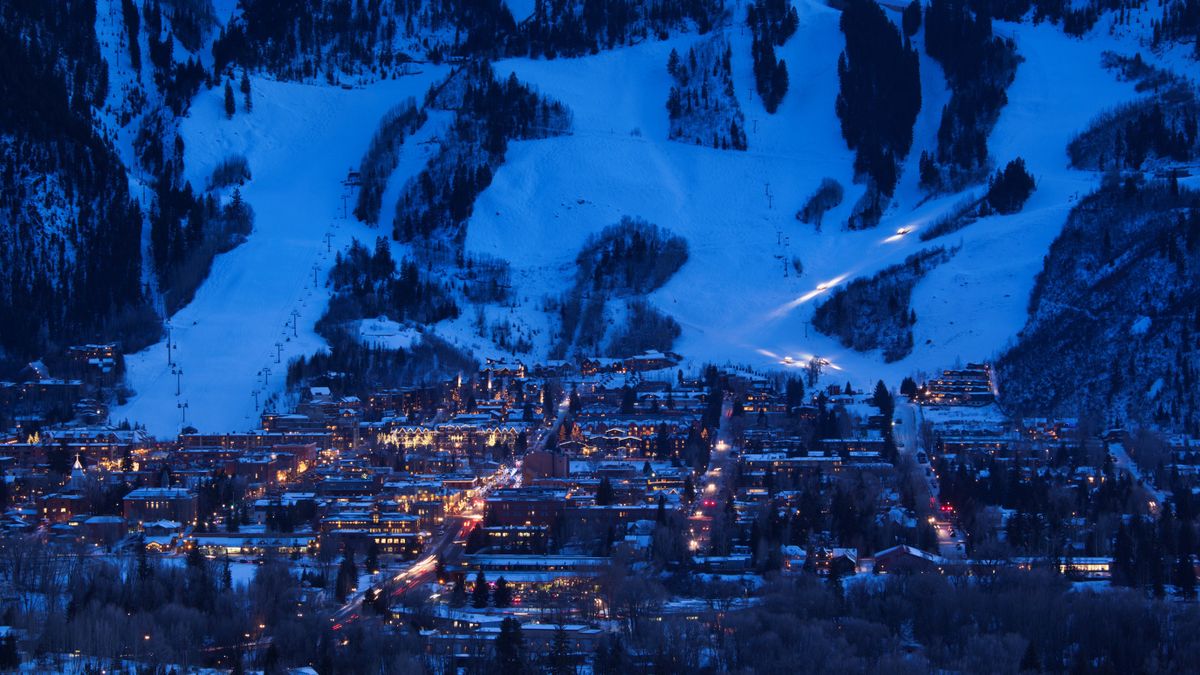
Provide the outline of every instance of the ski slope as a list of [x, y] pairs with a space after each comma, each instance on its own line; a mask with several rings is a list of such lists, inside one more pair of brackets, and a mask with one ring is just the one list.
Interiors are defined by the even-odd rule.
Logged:
[[[1064, 223], [1074, 199], [1098, 184], [1099, 176], [1067, 169], [1066, 145], [1098, 112], [1136, 96], [1131, 85], [1119, 82], [1099, 64], [1102, 50], [1137, 51], [1136, 41], [1097, 33], [1082, 40], [1069, 38], [1053, 25], [995, 23], [997, 33], [1013, 36], [1023, 59], [988, 148], [996, 164], [1023, 155], [1039, 186], [1022, 214], [986, 218], [942, 239], [921, 243], [917, 233], [972, 191], [926, 200], [917, 188], [917, 160], [922, 149], [934, 149], [941, 109], [950, 96], [940, 66], [921, 51], [923, 104], [896, 197], [878, 228], [857, 233], [840, 229], [864, 187], [852, 184], [852, 154], [842, 139], [833, 106], [837, 90], [836, 61], [844, 45], [836, 11], [818, 2], [802, 1], [799, 30], [777, 54], [789, 64], [790, 88], [776, 115], [767, 115], [754, 94], [748, 35], [736, 20], [726, 31], [732, 44], [736, 92], [746, 117], [749, 151], [721, 151], [668, 141], [665, 101], [669, 85], [665, 64], [672, 47], [683, 54], [696, 36], [684, 36], [572, 60], [509, 60], [496, 65], [501, 77], [511, 72], [574, 109], [576, 126], [573, 136], [514, 144], [490, 188], [481, 195], [467, 235], [467, 250], [512, 260], [517, 287], [528, 295], [558, 294], [570, 285], [573, 259], [584, 239], [624, 215], [640, 216], [687, 238], [691, 259], [651, 300], [684, 326], [677, 349], [691, 364], [737, 362], [777, 368], [786, 356], [801, 362], [818, 355], [830, 361], [833, 379], [869, 382], [952, 366], [955, 361], [992, 358], [1012, 340], [1025, 322], [1028, 297], [1046, 251]], [[873, 273], [934, 245], [962, 246], [956, 256], [919, 282], [912, 301], [917, 317], [912, 354], [897, 363], [883, 364], [879, 352], [857, 353], [814, 331], [809, 324], [816, 304], [838, 285]], [[844, 204], [827, 214], [822, 233], [793, 216], [827, 175], [847, 187]], [[803, 262], [804, 276], [784, 272], [793, 256]]]
[[[788, 62], [790, 88], [775, 116], [766, 114], [754, 91], [749, 37], [740, 16], [724, 29], [732, 45], [735, 92], [746, 118], [749, 151], [722, 151], [668, 140], [666, 61], [672, 47], [682, 53], [703, 36], [687, 34], [575, 59], [511, 59], [494, 64], [498, 78], [512, 74], [572, 108], [575, 128], [570, 136], [512, 143], [489, 188], [479, 196], [468, 229], [466, 251], [511, 262], [514, 305], [465, 308], [462, 317], [430, 327], [405, 326], [375, 316], [361, 322], [360, 335], [367, 342], [402, 348], [424, 331], [436, 332], [480, 357], [505, 354], [474, 328], [481, 311], [488, 324], [508, 322], [534, 338], [534, 353], [516, 355], [526, 360], [546, 357], [554, 328], [543, 302], [571, 287], [576, 253], [588, 236], [628, 216], [645, 218], [688, 239], [689, 262], [649, 299], [684, 327], [676, 347], [691, 368], [709, 361], [777, 368], [818, 355], [829, 361], [828, 377], [862, 386], [994, 356], [1013, 340], [1025, 322], [1028, 297], [1044, 256], [1075, 200], [1099, 183], [1099, 175], [1067, 169], [1066, 144], [1099, 112], [1138, 95], [1099, 65], [1102, 50], [1146, 54], [1137, 31], [1107, 32], [1104, 19], [1085, 39], [1068, 38], [1052, 25], [995, 23], [996, 33], [1013, 36], [1023, 61], [988, 147], [997, 164], [1022, 155], [1039, 186], [1021, 214], [985, 218], [943, 239], [921, 243], [917, 234], [971, 191], [928, 199], [917, 189], [917, 157], [934, 146], [942, 107], [950, 97], [940, 65], [925, 56], [918, 33], [923, 102], [895, 199], [876, 229], [852, 233], [841, 229], [864, 186], [853, 184], [853, 154], [844, 143], [833, 107], [838, 88], [836, 66], [843, 44], [838, 12], [815, 0], [797, 0], [801, 26], [777, 55]], [[224, 119], [221, 88], [201, 92], [182, 127], [189, 180], [202, 186], [214, 166], [231, 152], [246, 154], [254, 177], [241, 191], [258, 215], [254, 232], [245, 244], [218, 258], [194, 301], [171, 318], [177, 379], [163, 342], [126, 358], [134, 396], [111, 417], [141, 422], [156, 436], [173, 436], [185, 422], [206, 432], [254, 429], [264, 400], [282, 395], [287, 359], [324, 347], [312, 327], [329, 300], [324, 282], [333, 254], [355, 237], [368, 242], [389, 231], [392, 205], [406, 182], [424, 166], [453, 113], [431, 111], [428, 123], [402, 147], [400, 167], [386, 187], [379, 231], [342, 218], [345, 172], [358, 163], [382, 114], [405, 98], [422, 94], [449, 69], [425, 66], [421, 73], [356, 89], [253, 80], [254, 112]], [[879, 352], [857, 353], [810, 328], [814, 307], [839, 285], [869, 275], [935, 244], [962, 247], [951, 260], [930, 272], [914, 290], [914, 351], [902, 361], [885, 365]], [[826, 176], [847, 188], [843, 204], [826, 215], [822, 232], [795, 219], [795, 213]], [[801, 277], [790, 268], [793, 257], [804, 265]], [[514, 14], [531, 3], [512, 2]]]
[[[232, 152], [247, 156], [253, 178], [241, 190], [256, 212], [255, 229], [244, 244], [216, 258], [209, 276], [192, 302], [170, 318], [170, 331], [178, 379], [172, 372], [165, 340], [127, 358], [128, 382], [136, 394], [111, 413], [111, 419], [137, 421], [158, 437], [172, 437], [185, 423], [207, 432], [257, 429], [259, 412], [267, 398], [283, 394], [288, 359], [317, 352], [325, 343], [312, 329], [329, 299], [324, 283], [335, 253], [356, 237], [369, 242], [388, 229], [374, 230], [340, 216], [353, 205], [342, 183], [351, 167], [356, 168], [383, 113], [409, 96], [420, 99], [431, 84], [446, 75], [448, 68], [429, 66], [421, 73], [352, 90], [258, 79], [252, 81], [253, 111], [225, 119], [222, 88], [201, 92], [181, 126], [188, 180], [203, 187], [213, 167]], [[406, 140], [394, 181], [417, 173], [427, 160], [430, 146], [420, 142], [437, 130], [435, 125]], [[385, 205], [384, 222], [390, 222], [390, 207]]]

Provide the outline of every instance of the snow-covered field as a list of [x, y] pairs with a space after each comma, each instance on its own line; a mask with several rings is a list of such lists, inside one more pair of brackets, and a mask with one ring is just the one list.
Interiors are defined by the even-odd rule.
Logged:
[[[179, 397], [164, 342], [127, 357], [129, 383], [136, 392], [126, 405], [113, 410], [112, 419], [142, 422], [157, 436], [177, 434], [186, 415], [187, 424], [215, 432], [258, 428], [256, 405], [283, 391], [287, 359], [318, 351], [324, 343], [312, 330], [329, 297], [324, 282], [335, 253], [355, 237], [371, 243], [376, 235], [391, 233], [387, 224], [377, 231], [342, 217], [347, 171], [357, 166], [383, 113], [410, 96], [420, 100], [430, 85], [449, 72], [446, 67], [429, 66], [418, 74], [353, 90], [253, 79], [253, 113], [238, 112], [231, 121], [225, 118], [221, 88], [201, 92], [181, 128], [189, 181], [203, 186], [213, 167], [232, 152], [246, 155], [253, 177], [241, 191], [256, 213], [255, 229], [245, 244], [216, 258], [210, 275], [191, 302], [170, 319], [175, 364], [182, 371]], [[396, 180], [419, 171], [431, 149], [419, 134], [404, 144]], [[390, 222], [390, 207], [385, 207], [385, 224]]]
[[[1135, 31], [1109, 36], [1105, 20], [1085, 39], [1068, 38], [1056, 26], [996, 22], [996, 33], [1013, 37], [1023, 60], [988, 146], [998, 164], [1022, 155], [1039, 184], [1022, 213], [986, 218], [940, 240], [920, 242], [918, 233], [961, 200], [965, 192], [926, 200], [917, 187], [917, 160], [922, 149], [934, 149], [941, 109], [950, 96], [940, 66], [921, 52], [923, 104], [895, 199], [878, 229], [850, 233], [841, 227], [864, 188], [852, 182], [853, 153], [845, 146], [834, 110], [837, 58], [844, 45], [836, 11], [815, 0], [798, 0], [800, 30], [778, 52], [790, 73], [790, 88], [776, 115], [767, 115], [753, 90], [750, 37], [739, 18], [725, 29], [732, 46], [735, 91], [746, 117], [748, 152], [724, 151], [669, 141], [665, 103], [670, 81], [665, 66], [672, 47], [683, 53], [701, 36], [686, 34], [575, 59], [512, 59], [495, 64], [498, 78], [512, 74], [572, 108], [576, 127], [570, 136], [511, 143], [504, 163], [477, 202], [466, 239], [467, 252], [510, 260], [516, 307], [487, 307], [487, 322], [509, 321], [535, 337], [533, 359], [546, 356], [552, 329], [542, 299], [563, 293], [572, 283], [574, 259], [586, 237], [625, 216], [642, 217], [688, 239], [690, 261], [649, 299], [684, 327], [676, 348], [692, 367], [709, 361], [778, 368], [786, 356], [801, 362], [815, 354], [831, 361], [834, 379], [868, 384], [996, 356], [1025, 324], [1028, 297], [1043, 258], [1075, 200], [1098, 184], [1098, 175], [1067, 169], [1066, 144], [1099, 112], [1137, 95], [1100, 66], [1104, 49], [1175, 62], [1173, 52], [1156, 58], [1139, 45]], [[254, 392], [280, 393], [287, 359], [322, 347], [312, 328], [327, 300], [324, 279], [334, 252], [356, 236], [367, 242], [390, 231], [391, 209], [406, 180], [419, 172], [452, 114], [438, 111], [403, 147], [400, 167], [387, 186], [379, 231], [342, 219], [345, 174], [358, 163], [382, 113], [408, 96], [419, 97], [447, 69], [428, 66], [420, 74], [352, 90], [254, 79], [254, 112], [224, 120], [220, 89], [202, 92], [182, 126], [189, 178], [201, 186], [216, 163], [233, 151], [247, 155], [254, 178], [242, 191], [258, 215], [250, 241], [219, 259], [194, 301], [172, 318], [177, 364], [183, 371], [178, 398], [164, 343], [128, 358], [130, 383], [138, 394], [112, 416], [142, 422], [157, 435], [175, 434], [183, 419], [203, 430], [249, 429], [257, 424]], [[914, 289], [914, 351], [898, 363], [884, 364], [879, 353], [856, 353], [810, 328], [815, 305], [838, 285], [871, 274], [935, 244], [962, 247], [950, 261], [932, 270]], [[825, 176], [847, 187], [843, 204], [827, 214], [821, 233], [794, 216]], [[469, 307], [459, 319], [430, 329], [484, 356], [502, 352], [472, 329], [477, 312]], [[372, 318], [360, 326], [364, 341], [402, 346], [416, 336], [411, 329]], [[515, 16], [533, 4], [513, 1]], [[794, 274], [792, 259], [802, 262], [803, 276]]]
[[[664, 64], [672, 47], [683, 53], [697, 37], [686, 36], [573, 60], [502, 62], [497, 70], [512, 72], [575, 110], [576, 133], [569, 137], [515, 144], [491, 188], [482, 195], [468, 234], [468, 250], [490, 253], [515, 262], [515, 277], [527, 287], [559, 292], [569, 283], [573, 257], [586, 236], [626, 215], [641, 216], [688, 238], [691, 260], [652, 300], [684, 325], [678, 350], [695, 363], [738, 361], [769, 367], [787, 356], [801, 362], [815, 354], [830, 360], [838, 374], [865, 382], [950, 366], [957, 360], [988, 359], [1009, 343], [1024, 323], [1028, 297], [1043, 256], [1064, 222], [1073, 200], [1096, 184], [1098, 176], [1066, 169], [1068, 140], [1100, 111], [1135, 95], [1132, 88], [1101, 68], [1102, 49], [1137, 49], [1102, 35], [1073, 40], [1051, 25], [997, 24], [997, 33], [1013, 36], [1023, 59], [989, 148], [996, 163], [1022, 155], [1039, 182], [1037, 192], [1020, 215], [986, 218], [940, 241], [920, 242], [918, 231], [960, 201], [962, 193], [925, 201], [917, 188], [917, 159], [922, 149], [934, 149], [942, 105], [950, 98], [940, 66], [922, 53], [923, 106], [914, 131], [915, 141], [893, 204], [879, 228], [857, 233], [839, 229], [864, 188], [852, 184], [852, 155], [842, 139], [834, 110], [837, 58], [843, 45], [836, 11], [818, 2], [802, 1], [799, 30], [778, 53], [787, 60], [791, 85], [777, 115], [767, 115], [753, 91], [748, 34], [737, 27], [727, 29], [733, 48], [736, 93], [746, 114], [750, 151], [742, 153], [668, 143], [663, 107], [669, 83]], [[838, 284], [876, 272], [927, 246], [963, 246], [956, 256], [919, 283], [913, 298], [917, 317], [912, 355], [886, 366], [878, 353], [857, 354], [809, 326], [815, 304]], [[827, 215], [822, 233], [793, 216], [827, 175], [849, 187], [842, 205]], [[802, 278], [785, 271], [794, 256], [804, 264]], [[907, 236], [895, 235], [900, 227], [913, 228]]]

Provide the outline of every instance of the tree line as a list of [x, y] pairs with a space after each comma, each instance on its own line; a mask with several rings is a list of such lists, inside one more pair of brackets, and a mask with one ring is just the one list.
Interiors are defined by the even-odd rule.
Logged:
[[788, 87], [788, 75], [785, 61], [776, 57], [775, 46], [782, 46], [798, 29], [798, 16], [795, 8], [785, 0], [761, 0], [747, 6], [747, 24], [752, 34], [751, 51], [756, 88], [768, 113], [773, 114], [786, 94]]
[[868, 0], [849, 0], [838, 23], [845, 37], [845, 49], [838, 59], [839, 92], [836, 101], [836, 110], [844, 137], [849, 147], [856, 152], [854, 167], [856, 175], [866, 179], [868, 186], [867, 194], [856, 208], [856, 216], [850, 220], [852, 229], [876, 225], [897, 183], [899, 162], [907, 155], [912, 143], [913, 126], [921, 106], [921, 93], [918, 55], [877, 3]]
[[824, 333], [838, 337], [843, 345], [861, 351], [881, 349], [885, 362], [894, 362], [907, 356], [913, 348], [912, 326], [916, 323], [916, 313], [911, 307], [911, 294], [916, 284], [927, 272], [952, 256], [955, 251], [937, 247], [910, 255], [903, 263], [888, 267], [872, 277], [857, 279], [838, 289], [815, 310], [813, 321], [814, 327]]
[[674, 82], [668, 94], [667, 107], [670, 127], [668, 137], [677, 140], [689, 140], [698, 145], [708, 145], [715, 148], [745, 150], [747, 146], [744, 117], [733, 90], [731, 59], [731, 48], [724, 36], [716, 36], [688, 49], [686, 59], [673, 49], [668, 57], [667, 70]]
[[999, 118], [1000, 110], [1007, 102], [1006, 89], [1013, 81], [1019, 60], [1014, 41], [993, 35], [990, 15], [985, 9], [975, 10], [967, 0], [933, 0], [926, 9], [924, 19], [926, 52], [941, 64], [951, 90], [951, 99], [943, 109], [937, 137], [938, 143], [936, 155], [921, 153], [921, 185], [930, 190], [953, 189], [967, 182], [980, 178], [988, 169], [987, 138]]
[[436, 239], [441, 242], [449, 241], [456, 252], [465, 236], [465, 225], [473, 210], [475, 197], [490, 184], [495, 171], [503, 162], [509, 141], [547, 137], [568, 133], [572, 115], [564, 105], [541, 96], [511, 75], [502, 82], [496, 79], [491, 65], [485, 62], [472, 62], [458, 69], [443, 83], [431, 88], [425, 106], [455, 110], [455, 119], [438, 152], [421, 173], [407, 184], [395, 207], [393, 234], [398, 240]]
[[108, 92], [108, 69], [101, 56], [95, 33], [96, 11], [94, 3], [73, 0], [51, 3], [17, 0], [0, 7], [0, 58], [5, 64], [0, 93], [6, 104], [0, 108], [0, 144], [4, 149], [0, 170], [0, 218], [6, 222], [0, 248], [0, 335], [0, 362], [3, 370], [45, 350], [88, 339], [119, 338], [131, 349], [150, 343], [156, 336], [155, 321], [141, 285], [141, 211], [130, 195], [125, 169], [111, 144], [92, 127], [92, 110], [102, 106]]
[[1173, 179], [1145, 181], [1131, 175], [1122, 179], [1112, 176], [1072, 209], [1065, 226], [1051, 247], [1030, 298], [1030, 316], [1019, 341], [996, 363], [1002, 397], [1015, 409], [1151, 423], [1193, 433], [1200, 431], [1200, 411], [1196, 407], [1199, 365], [1192, 344], [1200, 325], [1200, 312], [1196, 312], [1197, 257], [1200, 253], [1200, 197]]

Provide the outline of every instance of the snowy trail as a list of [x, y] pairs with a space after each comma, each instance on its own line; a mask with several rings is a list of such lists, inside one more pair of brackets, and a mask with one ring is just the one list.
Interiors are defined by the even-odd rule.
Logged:
[[[357, 165], [381, 117], [390, 108], [409, 96], [420, 98], [431, 83], [446, 73], [444, 68], [428, 68], [421, 74], [353, 90], [262, 80], [253, 81], [254, 111], [225, 121], [220, 88], [200, 93], [181, 129], [185, 142], [188, 179], [201, 186], [212, 168], [230, 152], [247, 155], [253, 178], [241, 191], [256, 212], [255, 230], [244, 244], [218, 257], [193, 301], [170, 318], [176, 368], [181, 370], [181, 396], [175, 397], [176, 378], [167, 362], [167, 347], [163, 341], [127, 358], [129, 381], [136, 393], [126, 405], [113, 410], [111, 419], [143, 422], [150, 432], [163, 438], [178, 432], [184, 420], [203, 431], [231, 431], [258, 428], [258, 412], [269, 396], [282, 394], [288, 359], [316, 352], [325, 345], [312, 329], [329, 298], [323, 282], [336, 252], [349, 244], [352, 236], [369, 241], [390, 231], [386, 224], [377, 231], [341, 218], [344, 189], [341, 183], [349, 167]], [[429, 150], [407, 142], [401, 152], [401, 175], [419, 172]], [[392, 205], [383, 205], [389, 223]]]

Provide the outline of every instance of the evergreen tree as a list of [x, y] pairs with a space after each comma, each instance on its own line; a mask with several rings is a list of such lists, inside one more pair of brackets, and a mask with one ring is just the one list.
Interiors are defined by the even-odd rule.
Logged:
[[229, 81], [226, 80], [224, 92], [224, 106], [227, 119], [231, 119], [236, 111], [236, 106], [233, 89]]
[[512, 590], [506, 579], [502, 575], [496, 581], [493, 593], [493, 601], [496, 607], [507, 607], [511, 605], [512, 601]]
[[344, 548], [343, 557], [336, 577], [335, 592], [336, 597], [339, 602], [344, 602], [357, 585], [358, 574], [356, 565], [353, 558], [353, 548], [347, 544]]
[[244, 111], [248, 113], [252, 111], [252, 102], [250, 81], [248, 77], [247, 71], [243, 68], [240, 84], [240, 90], [243, 95], [243, 99]]
[[[850, 0], [841, 16], [840, 27], [846, 38], [846, 49], [837, 62], [840, 88], [836, 101], [836, 112], [841, 122], [842, 132], [849, 146], [856, 151], [855, 171], [872, 179], [880, 194], [892, 195], [896, 182], [896, 161], [908, 153], [911, 146], [913, 125], [921, 106], [919, 60], [916, 52], [902, 41], [900, 33], [878, 4], [870, 0]], [[889, 115], [878, 115], [875, 111], [889, 109]]]
[[1042, 668], [1040, 658], [1037, 652], [1034, 640], [1030, 639], [1019, 665], [1020, 672], [1041, 672]]
[[[879, 380], [875, 388], [872, 400], [872, 404], [879, 408], [881, 415], [885, 417], [889, 423], [894, 413], [895, 404], [891, 394], [882, 380]], [[890, 429], [890, 423], [885, 426]]]
[[904, 10], [902, 16], [902, 26], [905, 36], [910, 37], [914, 36], [920, 28], [922, 16], [922, 12], [920, 0], [913, 0]]
[[484, 572], [481, 569], [476, 576], [472, 592], [472, 606], [478, 609], [482, 609], [488, 606], [490, 591]]
[[499, 632], [495, 641], [496, 672], [502, 675], [523, 675], [526, 671], [523, 636], [520, 622], [513, 617], [506, 617], [501, 623]]
[[367, 549], [367, 553], [364, 562], [364, 567], [366, 571], [373, 573], [377, 572], [379, 569], [379, 545], [372, 539]]
[[634, 412], [636, 403], [636, 391], [627, 385], [622, 388], [622, 393], [619, 411], [622, 414], [630, 414]]
[[1177, 593], [1180, 598], [1186, 600], [1193, 600], [1197, 597], [1196, 588], [1196, 579], [1194, 567], [1190, 555], [1182, 552], [1178, 557], [1176, 564], [1175, 577], [1174, 581]]
[[552, 639], [551, 648], [547, 658], [550, 675], [574, 675], [575, 671], [572, 661], [572, 657], [570, 652], [569, 639], [564, 626], [560, 623], [556, 628]]
[[275, 675], [281, 672], [279, 665], [279, 653], [276, 641], [272, 641], [262, 658], [263, 675]]
[[186, 564], [189, 569], [198, 569], [203, 567], [205, 563], [205, 559], [198, 546], [193, 546], [188, 551], [186, 555]]
[[1134, 565], [1133, 543], [1129, 531], [1124, 522], [1121, 522], [1118, 527], [1114, 549], [1112, 568], [1112, 584], [1123, 586], [1133, 586], [1136, 581]]
[[626, 652], [621, 644], [619, 634], [611, 633], [602, 637], [597, 646], [593, 662], [593, 672], [597, 675], [623, 675], [630, 671]]
[[462, 573], [455, 575], [455, 581], [453, 586], [449, 603], [451, 607], [459, 608], [464, 606], [467, 601], [467, 593], [465, 587], [464, 575]]
[[136, 545], [135, 554], [137, 566], [137, 576], [139, 580], [146, 581], [152, 576], [153, 570], [148, 561], [144, 536], [139, 533]]
[[595, 503], [600, 506], [607, 506], [612, 504], [614, 500], [614, 491], [609, 479], [606, 475], [601, 480], [598, 486], [595, 499]]
[[986, 197], [986, 202], [991, 209], [1002, 214], [1010, 214], [1019, 211], [1035, 189], [1035, 183], [1031, 174], [1026, 170], [1023, 158], [1018, 157], [1010, 162], [991, 179]]

